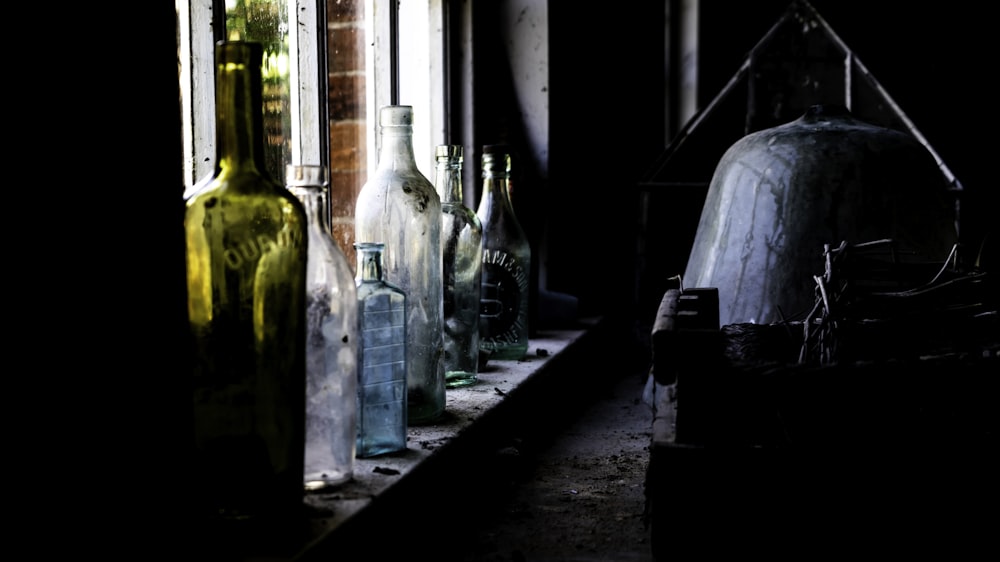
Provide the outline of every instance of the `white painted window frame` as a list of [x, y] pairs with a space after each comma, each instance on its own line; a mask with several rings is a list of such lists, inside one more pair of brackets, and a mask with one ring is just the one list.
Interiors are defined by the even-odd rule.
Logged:
[[[393, 104], [412, 105], [414, 110], [414, 150], [418, 165], [432, 182], [434, 145], [448, 142], [446, 131], [445, 65], [444, 24], [447, 0], [359, 0], [364, 2], [366, 45], [366, 69], [367, 169], [374, 170], [378, 155], [378, 108]], [[224, 21], [223, 15], [213, 16], [213, 0], [175, 0], [178, 18], [181, 101], [183, 116], [184, 177], [188, 188], [213, 172], [215, 155], [214, 49], [213, 20]], [[318, 49], [326, 49], [325, 37], [320, 36], [321, 0], [288, 0], [287, 13], [296, 17], [296, 25], [289, 25], [290, 59], [297, 62], [290, 70], [290, 79], [297, 87], [291, 89], [292, 129], [292, 161], [328, 163], [329, 155], [324, 153], [323, 135], [328, 135], [327, 113], [319, 104], [327, 102], [326, 92], [314, 78], [327, 71], [318, 67], [325, 59]]]
[[372, 171], [377, 163], [379, 142], [378, 133], [378, 110], [385, 105], [409, 105], [413, 107], [414, 118], [413, 133], [414, 154], [418, 167], [431, 181], [434, 168], [434, 146], [448, 142], [446, 130], [446, 111], [445, 28], [446, 0], [366, 0], [366, 34], [374, 40], [367, 41], [366, 68], [367, 77], [368, 169]]
[[[175, 0], [178, 21], [180, 90], [183, 130], [182, 137], [184, 154], [183, 171], [187, 189], [212, 173], [215, 165], [214, 29], [215, 21], [224, 21], [224, 14], [214, 14], [213, 0]], [[327, 70], [319, 66], [324, 59], [319, 49], [326, 49], [325, 36], [320, 37], [320, 0], [287, 0], [287, 13], [297, 21], [289, 25], [289, 37], [290, 81], [297, 86], [290, 89], [291, 125], [291, 163], [310, 163], [329, 164], [325, 138], [329, 133], [327, 111], [320, 105], [327, 103], [326, 92], [322, 85]]]

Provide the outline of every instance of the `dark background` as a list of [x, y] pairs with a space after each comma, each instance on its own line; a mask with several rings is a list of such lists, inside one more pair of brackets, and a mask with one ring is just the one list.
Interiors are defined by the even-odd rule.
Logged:
[[[551, 161], [548, 183], [549, 203], [536, 212], [545, 213], [553, 246], [549, 272], [550, 289], [580, 296], [581, 313], [620, 310], [623, 296], [632, 294], [629, 257], [635, 246], [634, 188], [669, 143], [663, 125], [669, 95], [664, 80], [663, 4], [631, 3], [626, 10], [613, 10], [607, 2], [590, 11], [574, 5], [549, 3], [552, 24], [551, 61]], [[971, 240], [983, 238], [993, 219], [989, 202], [995, 190], [993, 157], [996, 149], [995, 87], [989, 77], [996, 66], [988, 19], [976, 3], [964, 0], [938, 4], [820, 0], [810, 3], [892, 97], [964, 186], [963, 231]], [[698, 90], [700, 108], [712, 100], [735, 74], [743, 60], [791, 4], [780, 0], [746, 2], [702, 0], [699, 19]], [[701, 208], [664, 208], [656, 220], [677, 221]]]
[[[45, 173], [54, 173], [59, 216], [51, 231], [72, 250], [48, 252], [49, 265], [56, 275], [44, 298], [61, 303], [44, 317], [42, 335], [69, 340], [66, 348], [46, 348], [46, 355], [67, 354], [66, 385], [57, 390], [81, 412], [62, 427], [85, 452], [59, 465], [86, 470], [64, 496], [72, 510], [46, 513], [78, 517], [82, 508], [95, 529], [88, 537], [103, 546], [152, 539], [165, 550], [179, 550], [184, 535], [174, 514], [182, 505], [187, 391], [180, 348], [184, 325], [181, 150], [174, 12], [168, 3], [153, 3], [138, 11], [131, 5], [110, 11], [100, 26], [80, 25], [78, 43], [63, 37], [65, 63], [55, 68], [86, 66], [87, 72], [58, 80], [44, 109], [57, 118], [58, 141], [46, 146]], [[662, 3], [581, 3], [551, 2], [549, 8], [551, 31], [551, 164], [545, 200], [532, 212], [542, 213], [560, 243], [550, 265], [550, 288], [579, 296], [582, 313], [605, 313], [631, 290], [635, 213], [629, 192], [666, 147]], [[945, 160], [977, 204], [971, 204], [966, 227], [986, 231], [994, 220], [996, 150], [995, 46], [991, 38], [993, 22], [980, 2], [924, 3], [817, 0], [812, 4], [864, 63]], [[774, 0], [747, 2], [702, 0], [698, 87], [703, 102], [714, 96], [788, 4]], [[55, 447], [65, 445], [64, 433], [48, 434]], [[51, 208], [53, 199], [44, 197], [42, 211]], [[53, 320], [67, 328], [55, 333]]]

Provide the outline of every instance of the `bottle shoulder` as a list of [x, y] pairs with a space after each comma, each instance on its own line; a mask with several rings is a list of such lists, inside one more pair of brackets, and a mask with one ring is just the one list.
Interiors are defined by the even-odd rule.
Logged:
[[530, 245], [526, 239], [522, 238], [518, 238], [491, 236], [483, 236], [482, 245], [484, 251], [490, 251], [494, 252], [499, 251], [520, 257], [523, 260], [529, 260], [531, 255], [531, 250]]
[[406, 292], [400, 287], [390, 282], [383, 280], [355, 280], [356, 288], [355, 287], [356, 295], [358, 300], [364, 300], [373, 296], [382, 295], [389, 295], [395, 299], [400, 300], [405, 300], [406, 296]]
[[394, 206], [406, 206], [419, 213], [440, 213], [442, 206], [438, 193], [426, 178], [411, 176], [399, 176], [385, 173], [373, 175], [361, 188], [356, 203], [356, 209], [365, 210], [371, 207], [373, 211], [380, 213], [386, 208]]
[[333, 238], [320, 229], [310, 227], [309, 232], [309, 250], [311, 257], [315, 256], [314, 263], [322, 269], [323, 278], [335, 278], [340, 282], [350, 281], [352, 287], [354, 283], [354, 273], [345, 255], [336, 243]]
[[523, 228], [513, 210], [507, 207], [501, 206], [481, 206], [476, 215], [480, 222], [483, 232], [487, 231], [517, 233], [524, 234]]
[[377, 166], [363, 186], [362, 190], [369, 186], [375, 189], [400, 189], [405, 191], [418, 190], [430, 190], [440, 200], [436, 186], [416, 166], [404, 164], [381, 165]]
[[480, 214], [481, 226], [481, 235], [485, 249], [498, 249], [503, 248], [521, 254], [530, 254], [530, 248], [526, 232], [513, 214], [505, 213], [497, 213], [493, 214]]
[[482, 223], [478, 215], [469, 208], [460, 203], [446, 203], [442, 205], [442, 213], [452, 220], [464, 224], [469, 225], [474, 231], [482, 231]]
[[262, 175], [254, 173], [226, 174], [202, 181], [192, 188], [187, 195], [186, 199], [189, 205], [209, 199], [251, 203], [258, 202], [262, 203], [267, 202], [286, 204], [296, 208], [304, 214], [304, 206], [298, 198], [282, 185]]

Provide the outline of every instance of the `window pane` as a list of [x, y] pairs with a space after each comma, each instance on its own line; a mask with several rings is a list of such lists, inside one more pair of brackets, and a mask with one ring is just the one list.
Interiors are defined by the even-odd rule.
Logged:
[[442, 6], [445, 0], [406, 0], [399, 3], [399, 104], [412, 106], [414, 112], [413, 139], [415, 160], [421, 172], [433, 182], [434, 158], [434, 145], [446, 143], [443, 130], [443, 34], [443, 19]]
[[[263, 68], [266, 159], [269, 172], [281, 182], [285, 163], [319, 163], [330, 166], [330, 225], [335, 240], [353, 264], [354, 205], [359, 191], [377, 162], [377, 113], [380, 106], [396, 103], [414, 106], [414, 148], [421, 171], [433, 181], [433, 146], [451, 141], [445, 135], [444, 8], [446, 0], [403, 0], [399, 2], [371, 0], [175, 0], [180, 31], [179, 71], [184, 112], [185, 178], [189, 188], [214, 170], [214, 42], [222, 38], [251, 40], [264, 44], [266, 54]], [[213, 29], [216, 21], [225, 21], [224, 29]], [[215, 7], [226, 11], [213, 18]]]
[[[320, 18], [326, 0], [227, 0], [223, 3], [210, 0], [175, 0], [179, 30], [179, 73], [181, 85], [184, 129], [185, 179], [188, 187], [211, 174], [215, 165], [214, 43], [219, 39], [255, 41], [264, 45], [264, 58], [262, 67], [265, 140], [265, 163], [267, 170], [275, 180], [282, 182], [286, 163], [316, 163], [326, 165], [328, 161], [326, 105], [326, 76], [319, 63], [323, 59]], [[212, 26], [215, 21], [224, 21], [223, 30]], [[225, 10], [225, 14], [213, 14], [216, 8]], [[295, 17], [295, 26], [290, 23], [289, 16]]]
[[283, 182], [285, 163], [291, 163], [291, 112], [288, 32], [289, 26], [286, 0], [226, 0], [225, 29], [225, 39], [251, 41], [262, 44], [264, 53], [262, 73], [265, 165], [272, 178]]

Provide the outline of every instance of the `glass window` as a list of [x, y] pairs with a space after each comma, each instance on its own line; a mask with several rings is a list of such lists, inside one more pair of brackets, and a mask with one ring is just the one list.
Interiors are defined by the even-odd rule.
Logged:
[[[214, 43], [221, 39], [240, 39], [261, 42], [266, 49], [263, 72], [266, 159], [269, 172], [280, 182], [285, 163], [316, 162], [330, 167], [330, 223], [333, 236], [353, 264], [353, 215], [355, 198], [377, 161], [377, 108], [393, 103], [414, 106], [414, 151], [422, 171], [432, 180], [434, 145], [449, 142], [446, 132], [445, 58], [446, 0], [224, 0], [176, 0], [179, 28], [179, 53], [184, 129], [184, 174], [188, 188], [214, 170]], [[215, 29], [216, 21], [224, 21], [223, 29]]]
[[[256, 41], [264, 46], [264, 58], [262, 67], [266, 163], [268, 171], [277, 179], [282, 179], [285, 164], [296, 162], [327, 163], [327, 119], [324, 53], [320, 42], [325, 1], [267, 0], [226, 0], [220, 3], [209, 0], [177, 0], [175, 4], [180, 24], [179, 56], [184, 123], [185, 179], [189, 186], [211, 173], [214, 167], [214, 43], [221, 39]], [[220, 30], [214, 25], [217, 21], [225, 22]]]

